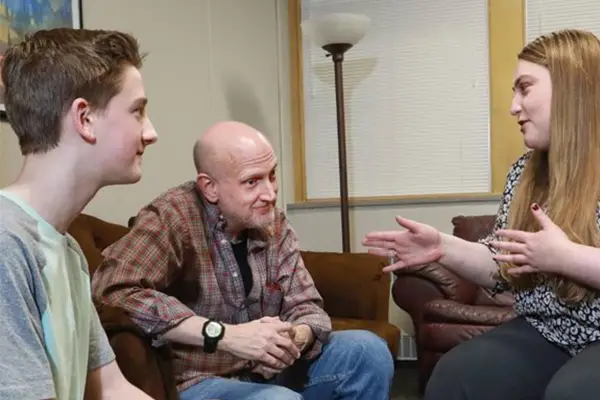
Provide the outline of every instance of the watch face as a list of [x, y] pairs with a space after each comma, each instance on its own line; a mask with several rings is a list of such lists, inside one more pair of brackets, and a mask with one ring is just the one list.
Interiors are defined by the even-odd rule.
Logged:
[[218, 337], [221, 333], [222, 331], [222, 327], [219, 323], [210, 321], [207, 325], [205, 331], [207, 336], [214, 338]]

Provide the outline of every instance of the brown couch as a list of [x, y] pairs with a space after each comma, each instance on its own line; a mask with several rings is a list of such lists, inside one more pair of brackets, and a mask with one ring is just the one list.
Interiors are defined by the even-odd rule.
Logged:
[[[368, 329], [386, 340], [392, 354], [396, 358], [400, 335], [399, 329], [388, 322], [389, 292], [391, 281], [389, 274], [381, 273], [386, 259], [364, 254], [353, 254], [312, 252], [302, 251], [302, 257], [325, 301], [325, 309], [331, 317], [334, 330], [357, 329]], [[116, 355], [121, 369], [128, 380], [156, 399], [178, 399], [170, 364], [170, 351], [168, 345], [157, 349], [151, 346], [151, 339], [145, 336], [120, 309], [103, 306], [97, 306], [100, 317]], [[81, 214], [70, 226], [69, 231], [79, 243], [85, 253], [92, 275], [102, 260], [101, 251], [128, 232], [128, 227], [110, 223], [89, 215]]]
[[[414, 324], [418, 356], [419, 386], [423, 390], [435, 365], [441, 356], [455, 346], [514, 317], [512, 306], [513, 300], [511, 296], [506, 294], [492, 296], [490, 292], [458, 277], [440, 265], [433, 263], [428, 265], [402, 269], [395, 273], [396, 277], [392, 290], [393, 299], [398, 306], [410, 314]], [[492, 231], [495, 217], [491, 215], [481, 216], [458, 216], [452, 219], [454, 236], [473, 242], [488, 235]]]

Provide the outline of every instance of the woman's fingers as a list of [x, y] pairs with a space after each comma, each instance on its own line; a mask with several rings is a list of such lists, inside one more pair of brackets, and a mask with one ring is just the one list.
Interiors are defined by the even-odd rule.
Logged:
[[529, 265], [522, 265], [522, 266], [510, 268], [507, 269], [507, 273], [511, 275], [517, 276], [525, 274], [529, 274], [537, 272], [537, 270]]
[[497, 253], [493, 257], [496, 261], [518, 265], [524, 265], [529, 263], [528, 259], [525, 255], [516, 253], [512, 254]]
[[396, 231], [377, 231], [371, 232], [366, 234], [363, 240], [363, 243], [370, 241], [376, 241], [395, 242], [400, 232]]
[[491, 246], [501, 251], [504, 251], [510, 253], [518, 253], [523, 254], [526, 249], [526, 245], [523, 243], [508, 241], [497, 241], [495, 240], [490, 242]]
[[406, 266], [407, 264], [401, 260], [399, 260], [394, 263], [384, 267], [382, 271], [386, 273], [388, 272], [392, 272], [402, 268]]
[[379, 248], [386, 249], [394, 249], [396, 246], [396, 242], [394, 241], [378, 240], [365, 240], [367, 241], [363, 241], [363, 245], [367, 247]]
[[404, 228], [414, 233], [418, 232], [421, 225], [415, 221], [399, 216], [395, 217], [397, 223]]
[[391, 255], [391, 251], [387, 249], [377, 248], [370, 248], [366, 251], [370, 254], [383, 257], [390, 257]]

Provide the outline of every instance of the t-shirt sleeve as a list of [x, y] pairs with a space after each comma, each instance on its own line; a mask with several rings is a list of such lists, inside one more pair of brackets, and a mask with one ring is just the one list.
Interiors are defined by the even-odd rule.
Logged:
[[16, 240], [9, 239], [5, 237], [0, 239], [0, 371], [0, 398], [9, 400], [26, 398], [47, 399], [56, 397], [50, 363], [46, 355], [44, 343], [41, 316], [35, 300], [33, 272], [28, 261], [27, 250]]
[[90, 323], [90, 344], [89, 351], [88, 372], [103, 366], [115, 360], [115, 355], [111, 347], [106, 334], [100, 322], [100, 321], [96, 310], [92, 303], [92, 307]]

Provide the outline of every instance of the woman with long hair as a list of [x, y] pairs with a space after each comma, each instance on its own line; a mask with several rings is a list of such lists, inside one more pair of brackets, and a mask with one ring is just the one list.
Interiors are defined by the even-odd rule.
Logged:
[[444, 355], [437, 364], [425, 390], [426, 400], [563, 399], [596, 399], [600, 397], [600, 310], [600, 120], [600, 41], [591, 32], [570, 29], [554, 32], [540, 37], [525, 46], [518, 56], [511, 112], [516, 118], [529, 151], [513, 164], [508, 174], [506, 185], [492, 234], [475, 244], [441, 232], [432, 227], [400, 217], [396, 220], [405, 230], [368, 233], [362, 243], [374, 254], [394, 257], [394, 263], [384, 270], [391, 271], [408, 266], [437, 262], [462, 277], [497, 292], [508, 290], [514, 293], [517, 318], [457, 346]]

